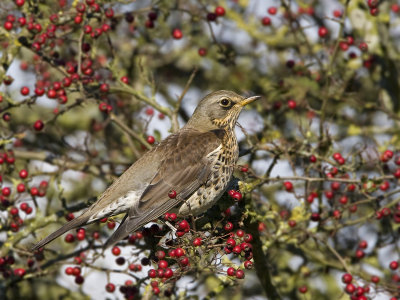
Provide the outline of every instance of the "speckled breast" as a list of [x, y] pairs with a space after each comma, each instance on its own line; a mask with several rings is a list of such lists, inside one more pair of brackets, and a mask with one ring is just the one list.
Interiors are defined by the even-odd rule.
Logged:
[[236, 138], [234, 134], [225, 137], [223, 142], [220, 146], [206, 157], [212, 161], [212, 170], [209, 178], [206, 183], [199, 188], [179, 209], [179, 214], [190, 214], [197, 215], [203, 213], [214, 205], [223, 194], [231, 178], [238, 159], [238, 146]]

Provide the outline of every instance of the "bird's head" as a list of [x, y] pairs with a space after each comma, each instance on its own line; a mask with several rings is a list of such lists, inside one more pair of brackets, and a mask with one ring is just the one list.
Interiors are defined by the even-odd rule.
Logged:
[[199, 130], [206, 131], [217, 129], [229, 128], [232, 129], [236, 123], [240, 113], [243, 107], [259, 98], [259, 96], [248, 97], [248, 98], [241, 96], [231, 91], [221, 90], [209, 94], [202, 99], [195, 110], [192, 116], [188, 122], [187, 126], [195, 128]]

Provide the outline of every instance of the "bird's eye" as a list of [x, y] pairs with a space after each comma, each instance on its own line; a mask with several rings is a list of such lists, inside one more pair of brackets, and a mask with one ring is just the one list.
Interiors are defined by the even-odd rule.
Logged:
[[220, 105], [224, 107], [228, 107], [231, 103], [231, 100], [227, 99], [228, 98], [224, 98], [220, 100]]

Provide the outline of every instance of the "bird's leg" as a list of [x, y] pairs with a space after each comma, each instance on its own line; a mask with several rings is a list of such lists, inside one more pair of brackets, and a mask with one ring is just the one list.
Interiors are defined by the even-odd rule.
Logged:
[[169, 221], [165, 221], [165, 223], [171, 230], [175, 234], [177, 230]]
[[195, 219], [193, 214], [190, 214], [191, 221], [193, 225], [193, 230], [196, 231], [196, 226]]

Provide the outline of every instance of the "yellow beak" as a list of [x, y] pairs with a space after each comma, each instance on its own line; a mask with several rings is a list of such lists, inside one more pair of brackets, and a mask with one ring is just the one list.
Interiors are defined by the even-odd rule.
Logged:
[[244, 106], [250, 103], [251, 103], [256, 100], [260, 98], [262, 96], [253, 96], [248, 98], [247, 98], [238, 103], [239, 105], [243, 107]]

